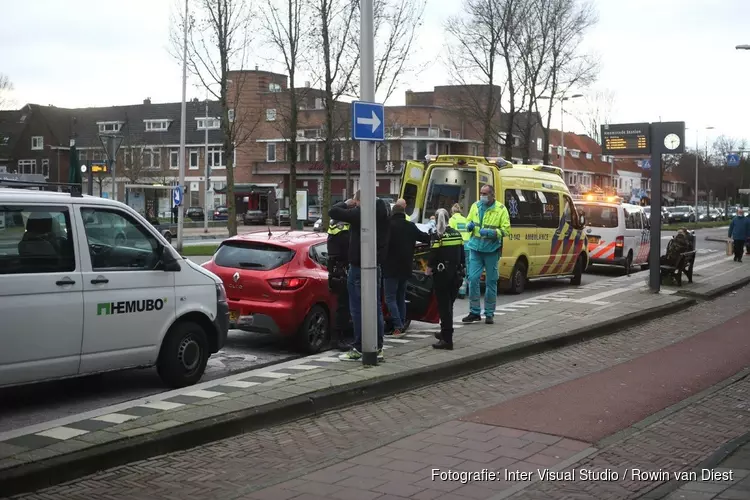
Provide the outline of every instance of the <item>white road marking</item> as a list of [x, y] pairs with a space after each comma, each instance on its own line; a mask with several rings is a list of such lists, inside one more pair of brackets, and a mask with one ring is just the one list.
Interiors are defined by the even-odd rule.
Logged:
[[407, 336], [411, 338], [421, 339], [428, 338], [431, 336], [423, 334], [407, 333]]
[[119, 424], [132, 420], [139, 418], [140, 417], [131, 415], [119, 413], [113, 413], [111, 414], [105, 415], [98, 417], [93, 418], [92, 420], [106, 422], [110, 423]]
[[272, 372], [265, 372], [267, 373], [263, 373], [257, 374], [251, 373], [251, 376], [253, 376], [272, 379], [279, 379], [284, 378], [290, 376], [287, 374]]
[[181, 403], [162, 401], [155, 401], [142, 404], [138, 406], [153, 409], [165, 411], [174, 409], [185, 405]]
[[70, 439], [88, 433], [88, 431], [77, 429], [62, 426], [49, 429], [42, 432], [36, 433], [36, 435], [41, 436], [57, 439], [62, 441]]
[[408, 340], [399, 338], [388, 338], [387, 335], [384, 339], [384, 342], [388, 342], [400, 344], [410, 343], [412, 341]]
[[299, 365], [289, 366], [288, 369], [297, 370], [304, 370], [302, 371], [312, 370], [320, 368], [320, 367], [312, 365], [301, 364]]
[[[186, 393], [185, 396], [198, 397], [196, 398], [208, 399], [222, 395], [223, 393], [207, 390], [199, 390]], [[213, 385], [219, 385], [218, 383]]]
[[[333, 362], [337, 362], [341, 361], [339, 358], [330, 356], [326, 356], [324, 357], [319, 357], [310, 359], [310, 361]], [[251, 373], [250, 375], [255, 375]]]
[[256, 385], [260, 385], [260, 383], [259, 382], [255, 382], [243, 381], [240, 380], [236, 381], [232, 381], [221, 384], [220, 385], [239, 388], [243, 388], [241, 389], [252, 387]]

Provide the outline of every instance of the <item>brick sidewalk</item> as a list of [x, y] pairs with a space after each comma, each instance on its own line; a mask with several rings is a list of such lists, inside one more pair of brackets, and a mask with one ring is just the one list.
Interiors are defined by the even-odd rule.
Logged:
[[383, 399], [227, 439], [196, 448], [103, 471], [83, 479], [17, 498], [87, 500], [93, 498], [128, 499], [183, 498], [214, 500], [260, 498], [311, 500], [323, 498], [368, 498], [382, 500], [398, 498], [491, 498], [512, 492], [507, 487], [523, 485], [513, 498], [535, 499], [548, 498], [631, 498], [653, 486], [629, 482], [554, 483], [490, 481], [465, 484], [430, 480], [431, 468], [468, 468], [473, 472], [492, 467], [526, 470], [554, 464], [567, 466], [571, 460], [592, 467], [625, 467], [629, 464], [675, 470], [689, 470], [720, 444], [749, 430], [746, 405], [749, 382], [742, 381], [654, 422], [637, 426], [622, 440], [581, 450], [584, 444], [554, 436], [457, 421], [467, 413], [589, 374], [656, 350], [720, 324], [750, 307], [750, 289], [746, 288], [710, 303], [700, 303], [682, 314], [665, 317], [608, 336], [515, 361], [490, 370]]

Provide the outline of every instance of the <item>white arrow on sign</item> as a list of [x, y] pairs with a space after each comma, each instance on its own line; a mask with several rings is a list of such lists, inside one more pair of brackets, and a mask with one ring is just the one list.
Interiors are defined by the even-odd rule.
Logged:
[[372, 118], [358, 117], [357, 120], [357, 124], [367, 125], [371, 125], [373, 134], [378, 128], [381, 124], [381, 122], [374, 111], [372, 111]]

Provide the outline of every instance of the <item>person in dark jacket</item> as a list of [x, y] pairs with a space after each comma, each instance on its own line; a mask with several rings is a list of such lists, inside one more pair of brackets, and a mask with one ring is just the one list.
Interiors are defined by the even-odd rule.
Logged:
[[[361, 360], [362, 354], [361, 289], [361, 244], [360, 237], [361, 223], [360, 194], [358, 190], [354, 198], [334, 205], [329, 211], [329, 217], [336, 220], [350, 224], [348, 287], [349, 303], [354, 329], [354, 342], [351, 350], [340, 356], [342, 360], [351, 361]], [[376, 236], [377, 258], [377, 288], [376, 292], [377, 302], [371, 306], [377, 309], [378, 361], [383, 359], [383, 349], [384, 322], [381, 304], [381, 268], [387, 257], [389, 229], [389, 222], [390, 208], [382, 199], [376, 199]]]
[[412, 274], [415, 245], [417, 241], [425, 243], [430, 243], [430, 235], [419, 230], [414, 223], [406, 219], [405, 209], [406, 201], [400, 198], [393, 207], [390, 222], [389, 244], [387, 253], [388, 258], [383, 267], [383, 275], [385, 299], [393, 324], [393, 331], [389, 333], [396, 338], [403, 335], [406, 318], [406, 285]]
[[734, 260], [736, 262], [742, 262], [742, 258], [744, 251], [745, 242], [750, 236], [750, 219], [746, 218], [742, 209], [738, 209], [736, 215], [731, 221], [728, 232], [728, 237], [733, 240]]
[[329, 289], [337, 297], [337, 307], [331, 345], [343, 351], [348, 351], [351, 347], [345, 340], [352, 336], [352, 330], [347, 279], [349, 242], [350, 236], [350, 224], [331, 219], [328, 230], [327, 247], [328, 255], [327, 264]]
[[691, 245], [689, 236], [686, 229], [682, 228], [668, 244], [666, 254], [660, 257], [660, 265], [676, 266], [681, 254], [691, 250]]
[[465, 256], [463, 238], [461, 233], [449, 226], [449, 215], [447, 210], [441, 208], [436, 211], [436, 230], [438, 238], [433, 244], [428, 261], [427, 275], [433, 275], [433, 292], [437, 298], [441, 327], [440, 333], [436, 335], [439, 341], [432, 346], [436, 349], [453, 350], [453, 322], [453, 306], [463, 279], [463, 270], [465, 266]]

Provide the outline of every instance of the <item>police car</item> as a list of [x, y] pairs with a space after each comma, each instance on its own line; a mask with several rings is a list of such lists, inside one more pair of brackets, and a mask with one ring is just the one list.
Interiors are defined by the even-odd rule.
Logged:
[[619, 197], [589, 194], [575, 197], [575, 203], [585, 215], [586, 222], [585, 231], [587, 238], [590, 263], [597, 265], [622, 266], [626, 274], [630, 273], [632, 266], [638, 265], [645, 269], [648, 265], [650, 246], [650, 225], [649, 218], [643, 207], [622, 202]]
[[228, 307], [223, 282], [212, 273], [181, 257], [160, 233], [131, 207], [115, 201], [72, 193], [29, 190], [28, 183], [7, 188], [8, 182], [0, 181], [0, 313], [3, 322], [0, 332], [0, 387], [130, 368], [155, 366], [164, 382], [171, 387], [191, 386], [202, 378], [209, 356], [224, 346], [229, 326]]

